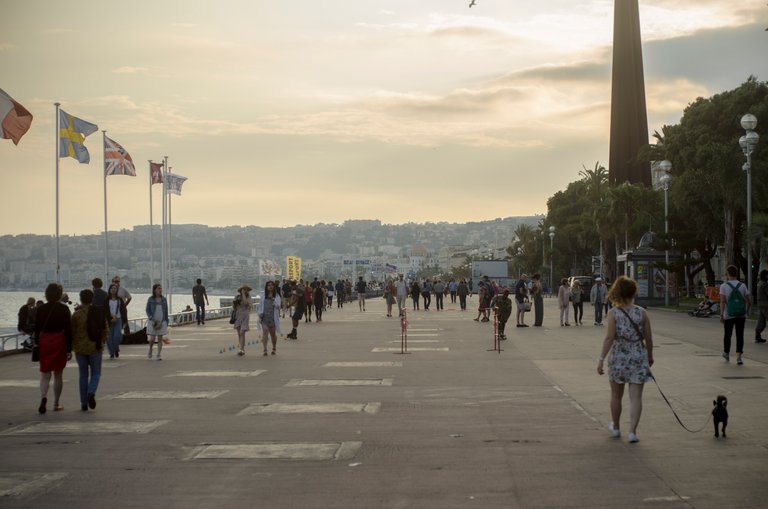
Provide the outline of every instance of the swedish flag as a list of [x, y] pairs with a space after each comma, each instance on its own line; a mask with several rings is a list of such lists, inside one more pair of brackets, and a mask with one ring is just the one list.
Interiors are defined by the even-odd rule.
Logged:
[[98, 126], [73, 116], [59, 109], [59, 157], [72, 157], [76, 159], [81, 163], [89, 163], [90, 157], [88, 150], [84, 145], [85, 138], [98, 130]]

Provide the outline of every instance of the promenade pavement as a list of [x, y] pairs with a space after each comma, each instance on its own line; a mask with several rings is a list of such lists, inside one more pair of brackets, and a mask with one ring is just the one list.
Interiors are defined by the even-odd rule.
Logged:
[[[244, 358], [229, 350], [236, 337], [225, 320], [173, 329], [161, 361], [146, 359], [146, 346], [123, 346], [120, 359], [105, 362], [95, 411], [80, 412], [75, 362], [65, 369], [64, 411], [52, 412], [52, 390], [47, 415], [38, 415], [38, 371], [27, 354], [0, 358], [0, 507], [7, 508], [125, 507], [202, 508], [274, 507], [278, 508], [768, 508], [768, 406], [766, 402], [768, 347], [751, 342], [753, 323], [748, 325], [745, 364], [725, 363], [721, 357], [722, 328], [716, 319], [700, 319], [660, 310], [650, 310], [656, 346], [654, 374], [683, 420], [691, 428], [707, 427], [698, 434], [682, 430], [653, 384], [646, 385], [638, 444], [608, 436], [609, 390], [607, 378], [596, 375], [596, 361], [606, 329], [592, 325], [591, 307], [587, 306], [583, 327], [559, 327], [554, 300], [545, 299], [545, 327], [515, 328], [513, 320], [501, 353], [492, 352], [492, 324], [474, 322], [475, 311], [461, 312], [448, 301], [445, 311], [409, 312], [409, 355], [400, 355], [399, 319], [385, 317], [383, 299], [369, 299], [364, 314], [355, 303], [325, 313], [323, 323], [300, 324], [298, 341], [279, 340], [277, 356], [262, 357], [260, 345], [249, 345]], [[717, 394], [729, 397], [728, 439], [715, 439], [708, 417]], [[628, 427], [628, 401], [620, 425]]]

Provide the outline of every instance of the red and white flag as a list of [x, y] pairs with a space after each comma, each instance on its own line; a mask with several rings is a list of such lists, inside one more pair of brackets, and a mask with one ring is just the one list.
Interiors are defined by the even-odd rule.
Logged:
[[32, 114], [0, 88], [0, 121], [2, 128], [2, 138], [11, 139], [16, 146], [21, 138], [29, 129], [33, 118]]
[[136, 171], [131, 157], [121, 145], [105, 136], [104, 139], [104, 161], [105, 175], [123, 175], [136, 176]]
[[163, 180], [162, 175], [163, 163], [155, 163], [150, 161], [150, 176], [151, 184], [162, 184]]

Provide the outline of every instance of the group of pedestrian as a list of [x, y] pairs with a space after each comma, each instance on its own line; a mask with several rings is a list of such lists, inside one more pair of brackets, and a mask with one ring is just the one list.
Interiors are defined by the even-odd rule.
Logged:
[[[32, 297], [19, 312], [19, 330], [32, 336], [41, 375], [40, 388], [41, 398], [38, 410], [42, 415], [47, 412], [48, 396], [51, 380], [53, 380], [53, 411], [63, 410], [60, 402], [63, 386], [63, 371], [73, 352], [79, 368], [79, 386], [81, 410], [96, 409], [95, 397], [101, 377], [102, 359], [105, 345], [111, 359], [119, 358], [123, 334], [128, 327], [127, 308], [131, 300], [130, 292], [120, 286], [120, 276], [115, 276], [106, 292], [103, 288], [103, 281], [99, 278], [92, 279], [92, 288], [81, 290], [74, 312], [70, 311], [69, 298], [59, 283], [50, 283], [45, 290], [46, 303], [35, 303]], [[161, 361], [162, 338], [166, 335], [169, 321], [167, 302], [162, 293], [162, 286], [156, 284], [146, 306], [147, 321], [147, 334], [150, 340], [148, 357], [152, 358], [153, 342], [158, 341], [157, 359]]]
[[[574, 324], [577, 326], [583, 326], [583, 305], [585, 298], [585, 293], [578, 279], [574, 279], [570, 285], [567, 278], [562, 278], [560, 284], [558, 291], [558, 305], [560, 320], [560, 326], [570, 326], [569, 315], [572, 306], [573, 310]], [[594, 308], [594, 326], [603, 326], [603, 312], [608, 310], [611, 304], [608, 298], [608, 291], [602, 277], [596, 277], [595, 282], [590, 292], [590, 301]]]

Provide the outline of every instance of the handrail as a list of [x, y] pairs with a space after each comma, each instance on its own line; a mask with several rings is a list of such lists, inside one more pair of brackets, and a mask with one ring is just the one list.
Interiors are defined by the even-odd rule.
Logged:
[[[0, 353], [8, 353], [22, 351], [24, 350], [23, 342], [30, 336], [23, 333], [13, 333], [11, 334], [0, 335]], [[168, 326], [175, 327], [196, 323], [196, 318], [195, 311], [184, 311], [179, 313], [175, 313], [169, 316], [171, 322]], [[207, 309], [205, 314], [206, 320], [215, 320], [225, 318], [229, 318], [231, 313], [231, 308], [216, 308], [214, 309]], [[146, 318], [128, 320], [130, 331], [134, 332], [142, 329], [146, 326], [148, 319]]]
[[[23, 350], [22, 341], [30, 337], [24, 333], [13, 333], [11, 334], [7, 334], [0, 336], [1, 345], [0, 346], [0, 352], [12, 352], [18, 350]], [[14, 347], [9, 349], [6, 345], [11, 342], [14, 342]]]
[[[196, 314], [194, 310], [191, 311], [184, 311], [169, 315], [170, 322], [169, 327], [176, 327], [196, 323]], [[205, 314], [206, 320], [213, 320], [231, 317], [231, 308], [226, 307], [222, 308], [206, 309]], [[134, 333], [146, 327], [149, 318], [141, 318], [137, 319], [128, 319], [129, 330]]]

